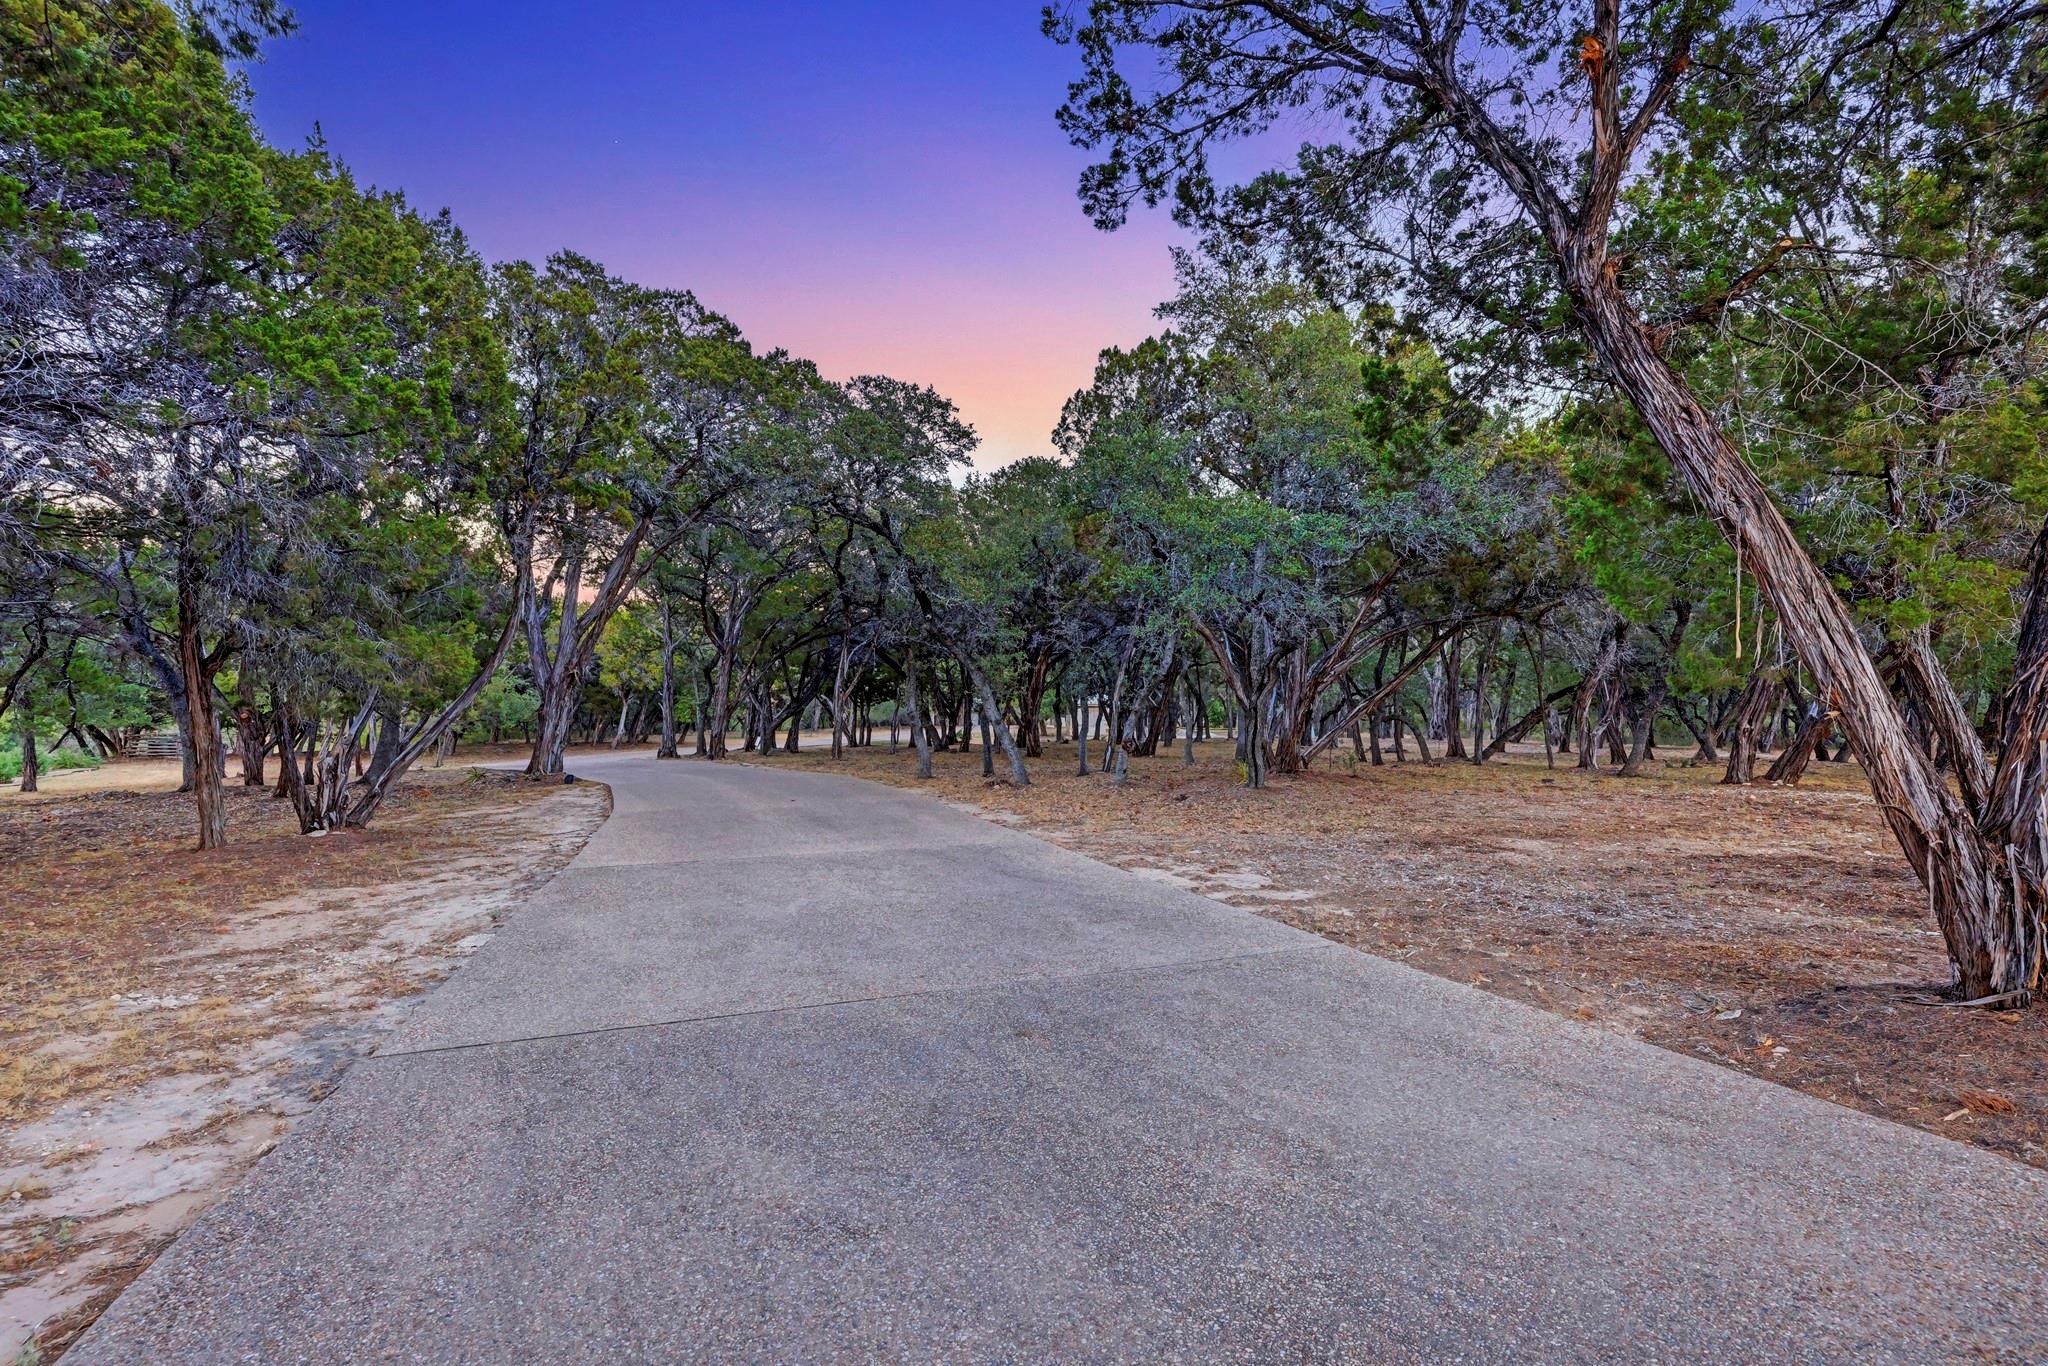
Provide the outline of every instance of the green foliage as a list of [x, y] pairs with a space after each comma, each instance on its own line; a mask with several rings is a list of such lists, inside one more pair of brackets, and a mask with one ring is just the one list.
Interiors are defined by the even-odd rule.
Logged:
[[[92, 770], [101, 767], [103, 762], [96, 755], [72, 745], [53, 749], [47, 749], [38, 744], [38, 768], [42, 773], [83, 769]], [[23, 751], [18, 739], [0, 743], [0, 783], [16, 782], [21, 775]]]

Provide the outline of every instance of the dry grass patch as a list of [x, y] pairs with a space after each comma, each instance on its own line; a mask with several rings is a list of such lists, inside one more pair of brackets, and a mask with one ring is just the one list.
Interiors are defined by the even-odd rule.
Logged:
[[[350, 1061], [370, 1050], [417, 994], [481, 939], [516, 898], [574, 856], [609, 806], [601, 786], [538, 786], [506, 774], [450, 768], [409, 777], [371, 830], [302, 838], [288, 806], [258, 789], [231, 788], [231, 846], [204, 854], [195, 850], [191, 801], [171, 791], [80, 790], [0, 801], [0, 1362], [12, 1361], [31, 1338], [46, 1357], [69, 1341], [150, 1258], [336, 1083]], [[94, 775], [105, 790], [124, 776], [117, 765]]]

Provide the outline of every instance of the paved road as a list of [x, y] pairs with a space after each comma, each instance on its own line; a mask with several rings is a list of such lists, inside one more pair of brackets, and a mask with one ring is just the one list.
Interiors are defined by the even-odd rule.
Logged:
[[579, 858], [416, 1012], [409, 1025], [128, 1292], [75, 1351], [73, 1361], [1109, 1360], [1897, 1358], [2048, 1353], [2048, 1180], [2021, 1166], [1443, 982], [1101, 865], [910, 794], [831, 777], [631, 757], [578, 765], [614, 787], [615, 813]]

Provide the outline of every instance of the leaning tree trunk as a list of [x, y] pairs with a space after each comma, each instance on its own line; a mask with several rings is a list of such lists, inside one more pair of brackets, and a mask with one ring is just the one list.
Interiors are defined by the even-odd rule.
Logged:
[[1772, 784], [1796, 786], [1835, 725], [1835, 714], [1828, 704], [1816, 700], [1810, 713], [1766, 773], [1765, 781]]
[[1509, 745], [1522, 739], [1540, 723], [1547, 722], [1557, 704], [1577, 692], [1577, 684], [1566, 686], [1539, 698], [1536, 704], [1518, 718], [1510, 722], [1503, 719], [1497, 722], [1496, 732], [1483, 751], [1483, 757], [1494, 757], [1504, 752]]
[[982, 711], [1000, 742], [1011, 768], [1012, 780], [1017, 787], [1028, 786], [1030, 781], [1023, 756], [1007, 726], [1002, 723], [1001, 710], [990, 685], [978, 666], [963, 661], [972, 685], [979, 697]]
[[[1834, 691], [1843, 727], [1858, 754], [1880, 811], [1929, 892], [1931, 907], [1957, 971], [1956, 994], [1972, 999], [2026, 990], [2039, 971], [2045, 865], [2008, 864], [2008, 849], [2036, 847], [2048, 836], [2048, 812], [2038, 800], [2021, 800], [2011, 809], [2014, 822], [2001, 839], [1978, 829], [1965, 806], [1938, 778], [1926, 756], [1911, 743], [1900, 711], [1842, 598], [1800, 543], [1755, 472], [1660, 354], [1656, 342], [1612, 281], [1602, 246], [1590, 244], [1567, 258], [1563, 269], [1578, 319], [1604, 369], [1633, 404], [1658, 444], [1751, 570], [1803, 665]], [[2044, 625], [2042, 658], [2048, 661], [2048, 625]], [[2048, 732], [2023, 733], [2023, 745]]]
[[1938, 741], [1956, 775], [1964, 801], [1973, 814], [1983, 813], [1988, 803], [1993, 777], [1988, 757], [1966, 709], [1935, 654], [1929, 628], [1923, 624], [1902, 633], [1897, 643], [1900, 675], [1914, 703]]

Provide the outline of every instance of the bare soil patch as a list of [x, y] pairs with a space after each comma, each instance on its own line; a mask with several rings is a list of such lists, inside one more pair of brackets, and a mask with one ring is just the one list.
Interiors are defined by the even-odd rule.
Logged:
[[204, 854], [195, 851], [191, 798], [164, 789], [162, 765], [135, 765], [138, 790], [120, 790], [128, 765], [108, 766], [74, 789], [0, 800], [0, 1363], [57, 1354], [151, 1258], [332, 1088], [352, 1061], [368, 1052], [425, 988], [481, 942], [516, 899], [568, 861], [602, 820], [610, 801], [602, 786], [534, 785], [510, 775], [453, 767], [410, 776], [370, 830], [302, 838], [286, 805], [259, 789], [231, 788], [231, 847]]
[[1919, 889], [1852, 765], [1817, 764], [1799, 789], [1720, 787], [1718, 767], [1671, 765], [1640, 780], [1585, 774], [1522, 751], [1480, 767], [1460, 762], [1371, 766], [1349, 760], [1253, 793], [1238, 784], [1229, 743], [1206, 743], [1190, 769], [1177, 753], [1132, 761], [1127, 784], [1075, 776], [1072, 745], [1049, 746], [1024, 790], [983, 778], [979, 754], [938, 753], [934, 779], [920, 783], [910, 751], [857, 750], [838, 763], [816, 749], [747, 761], [841, 772], [932, 792], [1067, 846], [1396, 961], [2048, 1168], [2048, 1007], [2001, 1013], [1920, 1005], [1948, 982], [1948, 961]]

